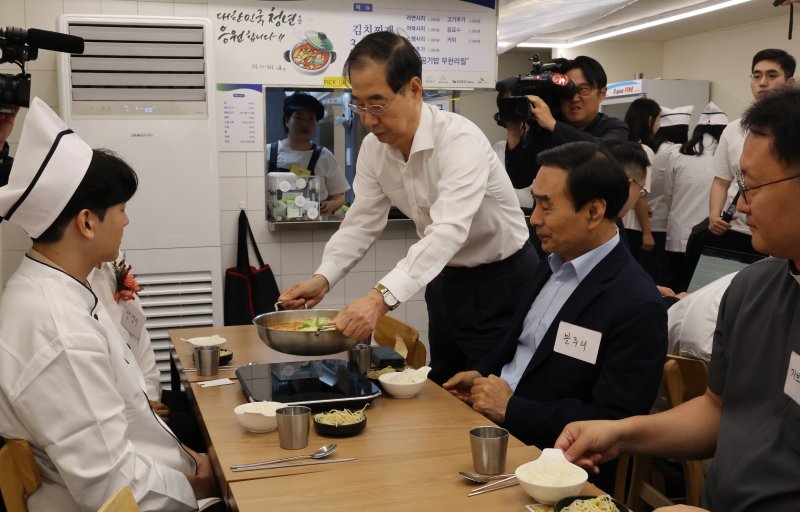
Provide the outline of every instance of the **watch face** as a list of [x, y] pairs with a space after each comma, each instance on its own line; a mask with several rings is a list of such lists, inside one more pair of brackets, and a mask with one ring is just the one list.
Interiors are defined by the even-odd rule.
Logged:
[[389, 307], [394, 306], [398, 304], [398, 300], [395, 298], [391, 292], [387, 291], [384, 295], [384, 301]]

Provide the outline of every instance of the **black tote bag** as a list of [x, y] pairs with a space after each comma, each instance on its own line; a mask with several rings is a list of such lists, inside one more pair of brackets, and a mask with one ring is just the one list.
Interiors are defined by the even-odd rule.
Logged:
[[[273, 272], [264, 262], [257, 246], [244, 209], [239, 214], [238, 228], [237, 266], [226, 269], [225, 276], [224, 303], [224, 325], [241, 325], [250, 324], [255, 316], [267, 312], [274, 311], [274, 305], [280, 294]], [[248, 249], [248, 234], [259, 264], [258, 268], [250, 267]]]

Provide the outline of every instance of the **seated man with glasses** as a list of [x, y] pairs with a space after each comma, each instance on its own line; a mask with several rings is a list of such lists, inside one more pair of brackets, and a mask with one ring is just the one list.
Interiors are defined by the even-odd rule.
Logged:
[[[422, 62], [417, 50], [403, 37], [389, 32], [375, 32], [363, 38], [351, 51], [343, 69], [352, 84], [352, 107], [371, 134], [364, 139], [359, 153], [354, 184], [355, 200], [339, 230], [330, 238], [317, 271], [311, 278], [289, 287], [279, 299], [288, 307], [315, 306], [375, 244], [387, 223], [388, 212], [393, 203], [414, 222], [419, 240], [408, 248], [407, 254], [364, 295], [350, 302], [335, 319], [336, 328], [353, 339], [367, 339], [380, 317], [407, 301], [427, 285], [425, 296], [428, 310], [432, 379], [440, 384], [455, 373], [473, 366], [501, 340], [515, 307], [529, 286], [539, 261], [528, 239], [528, 230], [513, 187], [498, 158], [482, 131], [467, 119], [423, 103]], [[350, 283], [346, 293], [355, 296]]]
[[[615, 220], [633, 189], [621, 165], [603, 148], [592, 142], [575, 142], [547, 150], [539, 155], [540, 172], [532, 188], [535, 205], [530, 221], [549, 256], [537, 269], [534, 282], [516, 308], [513, 319], [496, 349], [469, 371], [459, 373], [443, 385], [446, 389], [526, 443], [542, 447], [551, 447], [564, 426], [571, 421], [591, 419], [617, 419], [648, 412], [655, 398], [667, 350], [666, 311], [652, 280], [621, 242]], [[606, 491], [613, 488], [614, 468], [605, 468], [599, 479], [592, 480]]]
[[[746, 214], [755, 250], [772, 256], [746, 267], [733, 278], [720, 303], [708, 373], [708, 387], [705, 394], [668, 411], [654, 415], [633, 417], [618, 421], [596, 421], [568, 424], [555, 446], [566, 451], [567, 458], [597, 472], [597, 465], [625, 453], [684, 459], [702, 459], [713, 455], [714, 461], [706, 476], [702, 504], [708, 510], [731, 512], [782, 510], [797, 510], [800, 499], [800, 480], [797, 476], [800, 459], [800, 345], [798, 308], [800, 301], [800, 225], [796, 220], [800, 215], [800, 145], [796, 144], [800, 127], [800, 91], [786, 87], [756, 102], [746, 113], [741, 125], [748, 130], [740, 162], [738, 213]], [[699, 510], [688, 506], [680, 510]]]
[[507, 171], [515, 188], [529, 188], [539, 169], [536, 157], [540, 151], [569, 142], [582, 141], [598, 142], [602, 140], [628, 140], [628, 126], [624, 121], [611, 117], [599, 112], [601, 102], [605, 99], [607, 79], [605, 71], [599, 62], [589, 56], [579, 56], [563, 64], [560, 71], [568, 76], [575, 85], [575, 93], [572, 98], [561, 101], [561, 112], [552, 112], [545, 101], [537, 96], [528, 96], [531, 103], [531, 117], [527, 122], [515, 123], [506, 123], [507, 133], [507, 141], [505, 163]]

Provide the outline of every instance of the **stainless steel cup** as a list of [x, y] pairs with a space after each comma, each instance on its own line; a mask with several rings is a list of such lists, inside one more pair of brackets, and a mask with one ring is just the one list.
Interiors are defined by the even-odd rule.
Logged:
[[280, 448], [293, 450], [305, 448], [308, 444], [311, 411], [310, 408], [303, 406], [288, 406], [276, 410], [276, 415]]
[[195, 347], [193, 353], [196, 370], [196, 374], [199, 376], [212, 376], [217, 374], [219, 363], [220, 350], [218, 346], [202, 346], [200, 347]]
[[488, 475], [497, 475], [503, 473], [505, 469], [506, 458], [509, 434], [507, 430], [499, 427], [491, 426], [482, 426], [470, 429], [470, 439], [474, 470], [478, 473]]
[[370, 368], [371, 364], [371, 346], [368, 344], [361, 343], [348, 350], [348, 358], [351, 365], [354, 368], [362, 375], [366, 375]]

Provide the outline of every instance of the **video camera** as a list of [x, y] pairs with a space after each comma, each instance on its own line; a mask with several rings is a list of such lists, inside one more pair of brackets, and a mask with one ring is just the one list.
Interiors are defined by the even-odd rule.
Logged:
[[43, 49], [74, 54], [81, 54], [84, 50], [84, 40], [79, 37], [32, 28], [28, 30], [14, 27], [8, 27], [0, 30], [0, 64], [8, 62], [17, 64], [22, 72], [16, 75], [6, 74], [0, 74], [0, 113], [6, 114], [14, 111], [16, 106], [28, 107], [30, 99], [31, 75], [25, 72], [25, 62], [35, 60], [38, 56], [38, 50]]
[[507, 122], [517, 122], [528, 121], [530, 117], [530, 103], [526, 95], [535, 95], [540, 97], [548, 106], [556, 120], [561, 116], [560, 100], [572, 98], [575, 93], [575, 87], [570, 78], [561, 72], [567, 60], [559, 59], [553, 62], [543, 64], [538, 53], [534, 53], [531, 58], [532, 66], [530, 74], [523, 76], [519, 75], [496, 82], [496, 89], [499, 93], [497, 102], [499, 110], [494, 119], [502, 126]]

